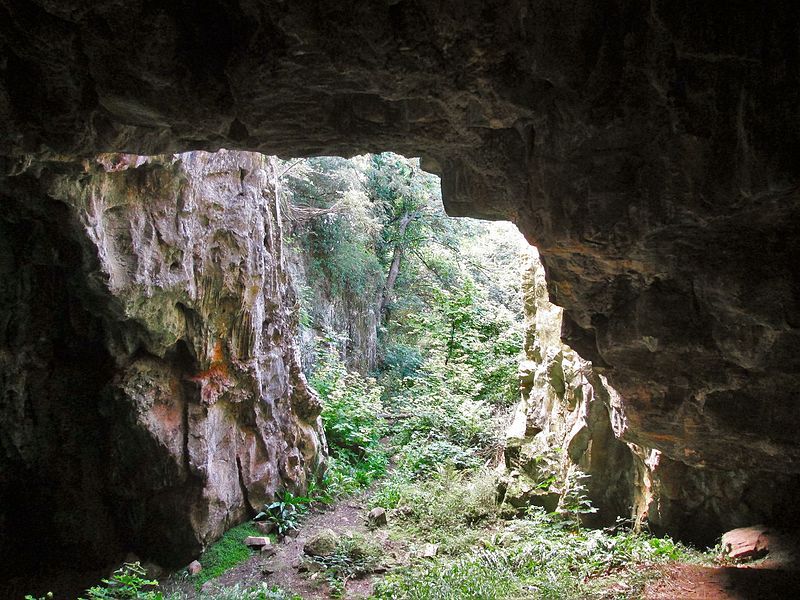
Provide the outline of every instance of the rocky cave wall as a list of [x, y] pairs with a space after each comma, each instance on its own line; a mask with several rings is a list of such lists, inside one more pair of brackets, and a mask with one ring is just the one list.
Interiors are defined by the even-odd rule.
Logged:
[[311, 257], [301, 249], [288, 246], [287, 251], [287, 262], [292, 281], [298, 291], [300, 315], [297, 342], [305, 375], [309, 375], [323, 348], [334, 349], [348, 368], [365, 374], [373, 371], [377, 365], [378, 351], [379, 306], [377, 300], [369, 294], [358, 295], [350, 290], [340, 290], [333, 286], [326, 276], [316, 271], [312, 277], [310, 265]]
[[442, 174], [444, 200], [451, 214], [511, 218], [540, 250], [552, 301], [564, 308], [563, 338], [620, 392], [620, 431], [624, 440], [661, 451], [683, 481], [710, 472], [796, 474], [800, 469], [798, 385], [800, 381], [800, 164], [800, 5], [793, 3], [596, 0], [336, 2], [228, 1], [154, 3], [5, 0], [0, 5], [0, 104], [2, 173], [6, 179], [34, 172], [49, 160], [73, 160], [102, 151], [160, 152], [235, 147], [286, 155], [341, 154], [389, 149], [426, 158], [423, 165]]
[[583, 515], [583, 521], [594, 526], [614, 524], [617, 518], [626, 518], [657, 533], [668, 533], [684, 541], [703, 546], [713, 546], [722, 531], [755, 523], [768, 523], [781, 528], [792, 528], [800, 515], [795, 499], [800, 481], [798, 475], [741, 469], [693, 468], [654, 449], [624, 441], [625, 423], [625, 400], [599, 371], [561, 340], [563, 309], [549, 302], [545, 272], [537, 251], [531, 248], [522, 270], [522, 288], [525, 319], [525, 358], [520, 365], [520, 399], [507, 430], [502, 487], [506, 501], [521, 509], [532, 503], [555, 511], [563, 508], [565, 498], [575, 495], [569, 487], [579, 484], [597, 512]]
[[320, 473], [324, 442], [319, 418], [320, 404], [302, 376], [294, 340], [297, 324], [297, 301], [283, 254], [282, 228], [273, 159], [246, 152], [196, 153], [151, 158], [108, 154], [80, 165], [56, 165], [6, 181], [2, 189], [0, 315], [0, 359], [2, 363], [0, 427], [0, 553], [0, 581], [39, 574], [39, 583], [58, 587], [53, 578], [61, 565], [84, 571], [107, 564], [132, 551], [163, 566], [182, 566], [226, 529], [248, 517], [279, 489], [304, 490], [310, 477]]
[[[563, 310], [549, 302], [544, 270], [536, 249], [530, 249], [522, 269], [522, 294], [525, 319], [524, 359], [520, 365], [520, 399], [506, 432], [504, 489], [506, 500], [518, 509], [532, 503], [554, 512], [576, 483], [583, 486], [597, 513], [586, 520], [595, 525], [613, 524], [617, 517], [637, 517], [645, 511], [646, 497], [643, 465], [629, 445], [618, 439], [611, 414], [617, 409], [615, 392], [603, 377], [593, 370], [591, 363], [581, 358], [560, 339]], [[585, 481], [575, 477], [582, 474], [589, 475]]]

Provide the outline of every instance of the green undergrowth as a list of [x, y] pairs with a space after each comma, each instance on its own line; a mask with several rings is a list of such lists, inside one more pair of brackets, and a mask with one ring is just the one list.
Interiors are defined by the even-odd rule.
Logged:
[[351, 579], [357, 579], [373, 572], [380, 563], [382, 552], [380, 546], [371, 539], [359, 534], [342, 536], [331, 554], [324, 556], [307, 557], [308, 561], [317, 565], [324, 574], [330, 592], [332, 597], [343, 597], [347, 582]]
[[381, 398], [384, 389], [374, 379], [355, 372], [349, 372], [339, 357], [330, 340], [326, 340], [319, 352], [319, 362], [309, 382], [320, 395], [323, 405], [322, 418], [330, 453], [328, 468], [323, 477], [322, 493], [327, 500], [351, 494], [369, 485], [386, 474], [389, 459], [381, 441], [386, 432], [386, 424], [382, 416], [384, 408]]
[[[303, 600], [301, 596], [286, 591], [276, 586], [272, 586], [262, 582], [261, 584], [253, 587], [242, 586], [238, 584], [228, 588], [219, 589], [209, 594], [201, 594], [197, 600]], [[185, 600], [182, 598], [173, 598], [166, 599], [169, 600]]]
[[219, 576], [231, 568], [247, 560], [254, 552], [243, 543], [248, 536], [264, 536], [256, 526], [248, 522], [228, 530], [219, 540], [210, 545], [200, 558], [200, 562], [203, 568], [201, 572], [194, 578], [195, 585], [199, 588], [206, 582]]
[[656, 571], [653, 567], [668, 560], [697, 561], [707, 557], [666, 538], [656, 538], [620, 525], [604, 529], [584, 529], [573, 520], [532, 507], [524, 517], [511, 517], [496, 500], [494, 474], [488, 470], [460, 473], [444, 469], [423, 482], [388, 480], [372, 499], [375, 504], [393, 507], [390, 534], [393, 539], [405, 541], [413, 549], [420, 549], [426, 544], [438, 544], [438, 552], [434, 559], [413, 558], [409, 565], [391, 572], [377, 587], [374, 598], [384, 600], [540, 598], [544, 599], [591, 598], [636, 598]]

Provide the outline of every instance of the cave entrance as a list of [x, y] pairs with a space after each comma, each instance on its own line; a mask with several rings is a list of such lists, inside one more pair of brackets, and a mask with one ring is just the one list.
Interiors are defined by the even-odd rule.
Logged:
[[299, 300], [300, 347], [307, 376], [323, 399], [322, 417], [332, 458], [329, 477], [336, 479], [370, 479], [385, 474], [387, 455], [385, 435], [416, 448], [400, 460], [414, 477], [448, 468], [463, 470], [497, 462], [504, 424], [519, 395], [517, 372], [525, 335], [520, 273], [536, 255], [511, 223], [448, 217], [443, 210], [439, 178], [423, 171], [418, 160], [387, 153], [352, 158], [322, 157], [281, 162], [277, 168], [288, 225], [287, 232]]
[[[482, 581], [496, 576], [506, 538], [514, 552], [529, 552], [525, 539], [545, 539], [562, 556], [585, 555], [609, 568], [620, 557], [591, 555], [598, 547], [660, 548], [664, 557], [678, 551], [670, 540], [654, 540], [620, 529], [589, 533], [583, 526], [605, 524], [648, 507], [641, 455], [618, 439], [608, 414], [614, 393], [600, 374], [561, 341], [561, 309], [549, 303], [543, 265], [512, 224], [449, 218], [442, 209], [440, 183], [415, 160], [392, 154], [283, 160], [253, 153], [219, 151], [152, 157], [101, 154], [91, 165], [61, 165], [46, 176], [22, 174], [4, 194], [9, 210], [3, 215], [0, 262], [4, 274], [2, 359], [8, 363], [3, 383], [2, 494], [6, 595], [80, 592], [131, 551], [151, 569], [181, 567], [199, 555], [210, 573], [222, 549], [236, 543], [243, 561], [252, 558], [241, 542], [262, 532], [249, 520], [260, 511], [281, 536], [297, 527], [308, 504], [354, 495], [389, 513], [401, 528], [403, 550], [432, 558], [441, 553], [473, 566]], [[420, 564], [396, 584], [411, 589], [424, 579], [447, 582], [445, 561]], [[380, 538], [364, 546], [335, 547], [340, 565], [370, 556]], [[533, 573], [509, 571], [501, 584], [527, 590]], [[332, 568], [331, 586], [345, 585], [351, 575]], [[568, 573], [556, 583], [564, 589], [584, 585]], [[531, 555], [535, 573], [556, 575]], [[490, 552], [488, 564], [472, 552], [477, 544]], [[622, 561], [632, 579], [639, 565]], [[378, 510], [373, 526], [384, 527]]]
[[65, 205], [45, 198], [28, 204], [25, 198], [4, 196], [0, 230], [0, 323], [0, 359], [2, 374], [0, 381], [0, 539], [0, 596], [19, 599], [36, 588], [26, 584], [50, 579], [57, 573], [53, 587], [77, 593], [82, 589], [71, 587], [75, 574], [93, 570], [122, 550], [108, 505], [114, 492], [97, 473], [107, 473], [111, 447], [108, 441], [109, 424], [102, 412], [105, 388], [114, 374], [113, 359], [107, 349], [104, 327], [82, 274], [83, 249], [69, 228], [74, 219]]

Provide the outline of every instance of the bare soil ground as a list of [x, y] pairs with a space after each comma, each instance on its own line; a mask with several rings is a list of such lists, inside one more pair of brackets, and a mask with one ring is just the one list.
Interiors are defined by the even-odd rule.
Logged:
[[[370, 537], [383, 548], [384, 555], [389, 561], [403, 553], [398, 544], [390, 541], [385, 530], [369, 531], [366, 526], [367, 500], [370, 494], [366, 493], [338, 501], [333, 506], [314, 509], [303, 521], [296, 537], [287, 537], [275, 546], [277, 552], [272, 556], [256, 555], [207, 584], [209, 592], [216, 587], [227, 587], [239, 584], [246, 587], [263, 582], [281, 587], [285, 590], [298, 594], [306, 600], [322, 600], [330, 598], [329, 590], [323, 573], [304, 572], [298, 569], [304, 556], [303, 548], [306, 542], [321, 530], [330, 529], [342, 536], [356, 534]], [[376, 575], [359, 579], [349, 580], [346, 585], [344, 599], [368, 598], [372, 593]]]
[[776, 565], [774, 561], [746, 566], [706, 566], [672, 563], [662, 567], [662, 576], [646, 588], [645, 595], [646, 600], [792, 600], [800, 598], [800, 572], [788, 565]]

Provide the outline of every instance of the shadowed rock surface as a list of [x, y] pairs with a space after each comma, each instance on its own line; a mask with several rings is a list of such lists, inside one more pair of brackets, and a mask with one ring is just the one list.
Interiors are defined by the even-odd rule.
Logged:
[[[2, 534], [2, 578], [42, 569], [43, 594], [60, 564], [81, 570], [119, 560], [128, 550], [165, 566], [181, 567], [230, 527], [247, 518], [280, 489], [303, 491], [324, 460], [319, 401], [306, 385], [294, 347], [297, 314], [283, 256], [280, 213], [275, 198], [274, 161], [255, 153], [195, 153], [149, 159], [127, 155], [105, 155], [81, 168], [16, 177], [13, 198], [3, 189], [2, 303], [3, 333], [0, 343], [3, 409], [0, 415], [0, 530]], [[31, 588], [13, 591], [19, 598]]]
[[[622, 396], [620, 429], [625, 440], [660, 450], [684, 475], [702, 468], [730, 472], [797, 473], [800, 469], [798, 434], [800, 371], [800, 207], [798, 185], [800, 170], [800, 5], [790, 2], [728, 3], [652, 0], [490, 2], [202, 2], [66, 2], [6, 0], [0, 3], [0, 156], [8, 190], [49, 163], [80, 160], [101, 151], [159, 152], [236, 147], [287, 156], [389, 150], [424, 156], [427, 167], [442, 174], [444, 199], [451, 214], [512, 218], [541, 253], [552, 301], [564, 308], [564, 340], [605, 374]], [[108, 356], [94, 356], [93, 329], [87, 326], [82, 361], [101, 364]], [[29, 221], [37, 237], [55, 216], [55, 208]], [[58, 277], [69, 277], [75, 263], [66, 262]]]
[[543, 266], [532, 248], [523, 271], [522, 287], [525, 316], [525, 359], [520, 366], [521, 398], [506, 433], [505, 472], [502, 488], [506, 501], [521, 509], [532, 503], [554, 511], [575, 502], [575, 484], [581, 484], [597, 513], [583, 515], [582, 521], [593, 526], [613, 524], [618, 517], [644, 522], [656, 533], [665, 533], [703, 547], [714, 545], [724, 530], [765, 521], [790, 529], [799, 517], [796, 500], [800, 478], [797, 474], [738, 469], [693, 468], [656, 450], [620, 440], [625, 432], [625, 399], [610, 385], [605, 377], [559, 338], [564, 310], [549, 302]]

